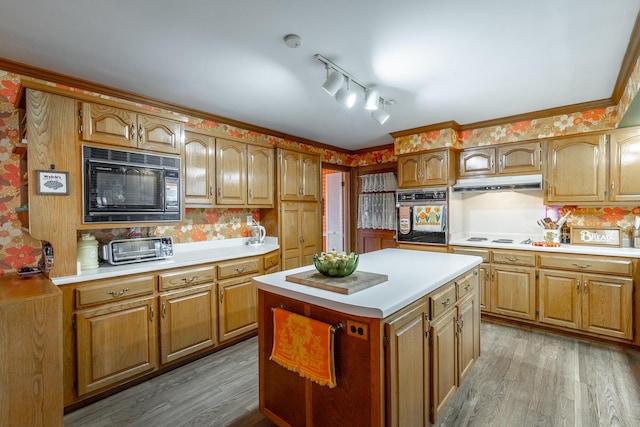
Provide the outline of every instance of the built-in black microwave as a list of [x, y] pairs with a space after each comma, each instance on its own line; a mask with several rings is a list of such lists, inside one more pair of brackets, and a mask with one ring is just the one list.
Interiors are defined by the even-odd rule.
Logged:
[[180, 182], [181, 164], [180, 158], [155, 154], [109, 149], [98, 147], [82, 146], [83, 190], [83, 223], [119, 222], [157, 222], [180, 221], [182, 213], [181, 202], [181, 186]]

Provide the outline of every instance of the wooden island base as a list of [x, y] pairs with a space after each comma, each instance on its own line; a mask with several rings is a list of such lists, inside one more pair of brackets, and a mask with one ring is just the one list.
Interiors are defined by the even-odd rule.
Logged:
[[[273, 275], [254, 278], [254, 283], [258, 286], [259, 360], [259, 410], [279, 426], [324, 426], [347, 425], [370, 426], [409, 426], [428, 425], [436, 421], [439, 408], [452, 396], [480, 353], [479, 330], [480, 320], [477, 264], [464, 270], [452, 280], [439, 286], [400, 309], [382, 318], [365, 317], [331, 309], [296, 298], [289, 292], [282, 295], [272, 288], [266, 290], [262, 280]], [[274, 329], [272, 309], [277, 307], [333, 325], [344, 325], [334, 335], [334, 353], [337, 384], [334, 388], [319, 385], [281, 366], [270, 359], [273, 346]]]

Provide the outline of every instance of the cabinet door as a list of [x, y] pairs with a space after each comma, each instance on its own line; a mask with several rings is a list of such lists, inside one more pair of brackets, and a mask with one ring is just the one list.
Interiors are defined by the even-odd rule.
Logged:
[[545, 178], [547, 182], [546, 197], [545, 202], [601, 202], [605, 200], [606, 180], [606, 165], [604, 136], [585, 136], [565, 140], [549, 141], [547, 155], [547, 171]]
[[640, 198], [640, 130], [634, 130], [632, 131], [625, 131], [615, 132], [611, 135], [610, 154], [610, 188], [609, 201], [628, 201], [637, 202]]
[[305, 201], [316, 201], [320, 200], [320, 193], [321, 189], [320, 184], [320, 160], [319, 156], [306, 154], [304, 152], [301, 156], [301, 165], [300, 163], [302, 181], [301, 184], [301, 199]]
[[483, 311], [490, 311], [491, 302], [491, 296], [490, 287], [491, 283], [490, 278], [490, 265], [482, 263], [479, 267], [479, 282], [480, 304], [480, 309]]
[[422, 176], [421, 185], [426, 186], [434, 186], [447, 185], [449, 178], [449, 158], [450, 154], [448, 149], [436, 150], [422, 154], [420, 157]]
[[411, 188], [420, 186], [420, 155], [411, 155], [409, 156], [400, 156], [398, 159], [397, 169], [398, 181], [398, 187], [403, 188]]
[[302, 179], [300, 167], [300, 161], [301, 153], [287, 150], [279, 150], [279, 157], [280, 166], [279, 170], [280, 188], [279, 188], [281, 200], [300, 200], [301, 196], [301, 190], [300, 183]]
[[138, 148], [145, 150], [153, 151], [172, 154], [180, 154], [183, 128], [183, 124], [175, 120], [139, 114], [137, 115], [138, 129]]
[[583, 291], [582, 296], [582, 327], [584, 331], [625, 339], [632, 339], [633, 280], [629, 278], [620, 278], [611, 276], [589, 275], [583, 275], [582, 282]]
[[495, 166], [495, 148], [484, 148], [482, 149], [471, 149], [465, 150], [460, 154], [459, 161], [459, 177], [468, 177], [482, 175], [494, 175], [496, 171]]
[[505, 144], [497, 147], [498, 169], [498, 173], [506, 175], [526, 173], [536, 173], [541, 171], [541, 146], [539, 142], [534, 143], [516, 144]]
[[420, 304], [402, 316], [390, 322], [385, 324], [385, 334], [389, 340], [389, 345], [385, 346], [386, 356], [386, 393], [388, 397], [387, 418], [387, 426], [424, 426], [429, 425], [430, 385], [429, 372], [430, 364], [428, 343], [426, 339], [425, 304]]
[[185, 204], [188, 208], [192, 206], [200, 207], [204, 206], [209, 207], [213, 206], [215, 198], [213, 188], [214, 184], [215, 158], [215, 139], [212, 137], [191, 132], [185, 132]]
[[540, 322], [553, 325], [576, 329], [581, 327], [580, 319], [581, 313], [581, 283], [579, 274], [569, 272], [541, 269], [539, 272], [539, 316]]
[[274, 190], [274, 150], [269, 147], [265, 147], [248, 145], [247, 181], [248, 191], [248, 200], [248, 205], [273, 206]]
[[301, 234], [302, 238], [301, 247], [301, 265], [313, 265], [313, 254], [322, 252], [322, 237], [320, 229], [320, 206], [316, 203], [310, 202], [308, 203], [301, 203], [299, 207], [300, 213]]
[[214, 346], [216, 342], [216, 325], [217, 321], [215, 297], [215, 285], [210, 285], [199, 286], [182, 291], [165, 294], [160, 296], [160, 323], [161, 363], [167, 363], [196, 352]]
[[282, 202], [281, 207], [280, 222], [279, 226], [280, 230], [280, 237], [283, 269], [286, 270], [299, 267], [302, 265], [300, 257], [302, 238], [298, 203], [292, 202]]
[[78, 395], [83, 395], [127, 380], [156, 369], [158, 365], [157, 354], [156, 316], [153, 297], [140, 300], [116, 305], [110, 305], [89, 311], [84, 311], [76, 313], [77, 333], [77, 357]]
[[535, 320], [535, 307], [536, 303], [535, 299], [536, 293], [535, 268], [525, 267], [497, 266], [491, 266], [491, 312], [508, 316], [530, 320]]
[[222, 281], [218, 283], [218, 302], [219, 324], [219, 336], [220, 342], [236, 337], [257, 328], [257, 289], [253, 286], [250, 275], [244, 277]]
[[431, 349], [432, 375], [431, 379], [432, 401], [431, 405], [433, 406], [431, 422], [435, 423], [437, 419], [437, 415], [439, 411], [445, 403], [455, 392], [458, 386], [458, 377], [457, 322], [457, 309], [451, 308], [431, 323], [431, 330], [432, 344]]
[[221, 205], [246, 205], [247, 200], [246, 169], [246, 144], [238, 142], [222, 139], [216, 139], [216, 185], [217, 189], [216, 200], [216, 204]]
[[82, 140], [119, 146], [133, 148], [137, 147], [137, 130], [136, 113], [119, 108], [85, 102], [81, 103], [82, 128], [80, 133]]
[[458, 336], [458, 363], [459, 383], [463, 383], [462, 382], [480, 354], [480, 346], [479, 325], [476, 319], [477, 306], [478, 302], [474, 294], [458, 302], [458, 316], [457, 320]]

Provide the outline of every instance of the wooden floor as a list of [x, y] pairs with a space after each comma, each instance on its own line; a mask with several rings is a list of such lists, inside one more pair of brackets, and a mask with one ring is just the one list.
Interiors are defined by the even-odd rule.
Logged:
[[[507, 427], [552, 426], [640, 426], [640, 352], [539, 331], [483, 322], [481, 328], [482, 355], [457, 393], [440, 413], [437, 426], [503, 426]], [[66, 415], [64, 421], [66, 427], [169, 426], [272, 426], [258, 411], [257, 372], [257, 337], [216, 353]]]

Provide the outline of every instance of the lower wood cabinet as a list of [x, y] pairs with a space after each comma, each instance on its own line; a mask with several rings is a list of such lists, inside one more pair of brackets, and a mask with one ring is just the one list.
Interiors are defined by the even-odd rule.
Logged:
[[155, 296], [102, 306], [91, 310], [78, 311], [75, 316], [77, 332], [77, 391], [79, 396], [92, 392], [154, 370], [158, 367], [157, 352], [157, 307]]
[[257, 291], [251, 281], [252, 276], [246, 276], [235, 279], [230, 279], [218, 282], [219, 335], [221, 343], [250, 331], [257, 329], [257, 315], [256, 311], [257, 303]]
[[160, 349], [161, 363], [168, 363], [199, 351], [213, 347], [217, 342], [217, 312], [215, 284], [205, 284], [178, 291], [165, 293], [160, 296]]
[[490, 287], [491, 297], [491, 301], [490, 312], [528, 320], [535, 320], [536, 316], [536, 273], [535, 268], [531, 267], [511, 266], [497, 266], [491, 265], [491, 283]]
[[279, 240], [281, 247], [283, 269], [288, 270], [313, 263], [313, 254], [322, 252], [321, 214], [320, 205], [316, 202], [282, 202], [280, 206], [280, 225], [279, 223], [280, 236]]

